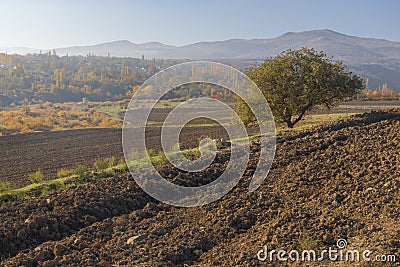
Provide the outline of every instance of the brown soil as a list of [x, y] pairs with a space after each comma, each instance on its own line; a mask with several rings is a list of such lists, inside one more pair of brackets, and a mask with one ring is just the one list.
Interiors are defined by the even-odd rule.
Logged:
[[[41, 198], [13, 202], [0, 206], [0, 253], [2, 266], [170, 266], [179, 265], [216, 266], [287, 266], [288, 262], [259, 262], [256, 253], [266, 245], [270, 249], [301, 250], [314, 248], [319, 251], [328, 247], [334, 248], [338, 238], [346, 238], [349, 249], [372, 250], [374, 254], [393, 254], [397, 256], [397, 262], [385, 264], [359, 262], [361, 266], [400, 266], [400, 153], [400, 111], [368, 113], [353, 119], [279, 137], [274, 165], [265, 181], [257, 191], [249, 194], [247, 187], [257, 161], [258, 149], [257, 140], [252, 145], [252, 156], [245, 175], [239, 184], [221, 200], [201, 207], [191, 208], [176, 208], [157, 202], [138, 188], [132, 177], [119, 176], [50, 194]], [[201, 173], [206, 180], [213, 180], [223, 169], [227, 152], [222, 152], [212, 166], [213, 172]], [[325, 261], [314, 266], [347, 266], [354, 263], [334, 263]], [[160, 167], [160, 171], [168, 176], [172, 170], [166, 165]], [[180, 181], [190, 183], [189, 176], [180, 172]], [[296, 261], [292, 266], [303, 265]], [[307, 261], [303, 266], [311, 265]]]
[[[12, 187], [20, 187], [30, 184], [28, 176], [39, 169], [44, 173], [47, 179], [54, 179], [61, 168], [73, 168], [80, 164], [91, 166], [96, 159], [101, 158], [108, 158], [112, 156], [119, 158], [123, 158], [123, 153], [121, 141], [122, 137], [122, 133], [121, 129], [81, 129], [79, 130], [73, 130], [54, 132], [44, 132], [0, 137], [0, 149], [1, 153], [0, 162], [0, 180], [11, 182]], [[207, 136], [211, 138], [227, 138], [226, 133], [222, 127], [214, 126], [205, 126], [201, 127], [184, 127], [181, 136], [182, 148], [188, 148], [198, 146], [198, 138], [201, 136]], [[151, 127], [146, 130], [146, 143], [148, 148], [152, 148], [158, 151], [162, 150], [160, 143], [160, 134], [161, 128], [157, 127]]]

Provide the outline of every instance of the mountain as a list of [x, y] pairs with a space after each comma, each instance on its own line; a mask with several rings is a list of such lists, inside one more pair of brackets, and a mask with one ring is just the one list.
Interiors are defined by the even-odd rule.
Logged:
[[19, 55], [39, 53], [42, 51], [39, 49], [24, 47], [0, 47], [0, 53], [15, 54], [21, 54]]
[[116, 57], [133, 57], [138, 58], [145, 54], [146, 57], [157, 58], [168, 58], [168, 53], [178, 47], [166, 45], [158, 42], [151, 42], [139, 44], [135, 44], [126, 40], [122, 40], [118, 41], [104, 43], [96, 45], [88, 46], [77, 46], [65, 48], [56, 48], [56, 53], [60, 55], [86, 55], [90, 53], [97, 55], [106, 56], [109, 54]]
[[[108, 55], [120, 57], [135, 57], [181, 59], [202, 60], [217, 60], [239, 66], [246, 66], [256, 61], [263, 61], [268, 57], [273, 56], [289, 48], [297, 49], [303, 46], [321, 50], [338, 60], [345, 62], [355, 72], [365, 78], [369, 78], [369, 87], [374, 88], [387, 82], [390, 88], [400, 91], [400, 43], [381, 39], [367, 38], [352, 36], [325, 29], [300, 32], [289, 32], [275, 38], [265, 39], [234, 39], [223, 41], [201, 42], [183, 46], [175, 46], [167, 45], [157, 42], [152, 42], [140, 44], [135, 44], [127, 40], [110, 42], [89, 46], [78, 46], [55, 49], [58, 55], [86, 55], [90, 53], [104, 56]], [[14, 49], [8, 48], [9, 53]]]

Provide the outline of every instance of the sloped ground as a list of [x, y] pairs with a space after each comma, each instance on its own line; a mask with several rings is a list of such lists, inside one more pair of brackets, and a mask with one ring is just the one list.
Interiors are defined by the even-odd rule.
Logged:
[[[155, 201], [138, 188], [131, 177], [120, 176], [51, 194], [45, 197], [5, 204], [0, 207], [0, 254], [3, 260], [1, 266], [160, 266], [189, 265], [206, 266], [221, 265], [225, 266], [292, 265], [313, 265], [309, 262], [295, 262], [261, 261], [257, 259], [257, 252], [266, 246], [271, 250], [314, 249], [318, 251], [330, 247], [335, 247], [337, 239], [344, 238], [349, 243], [347, 249], [372, 250], [371, 257], [380, 254], [394, 254], [397, 261], [385, 264], [374, 262], [355, 262], [363, 266], [400, 266], [400, 111], [394, 112], [368, 113], [353, 119], [278, 138], [277, 152], [273, 167], [266, 180], [256, 192], [249, 193], [247, 187], [251, 177], [251, 171], [257, 163], [257, 140], [252, 145], [253, 154], [246, 174], [237, 187], [219, 201], [198, 208], [175, 208]], [[206, 170], [203, 177], [212, 181], [222, 172], [229, 156], [220, 154], [211, 168]], [[314, 266], [348, 266], [355, 263], [325, 261]], [[183, 172], [176, 176], [170, 175], [172, 179], [184, 183], [187, 176]], [[174, 173], [167, 165], [160, 168], [164, 174]]]

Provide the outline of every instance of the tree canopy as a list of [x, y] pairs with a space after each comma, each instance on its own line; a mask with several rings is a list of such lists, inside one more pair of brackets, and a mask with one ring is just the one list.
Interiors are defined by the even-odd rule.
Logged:
[[[341, 62], [335, 62], [323, 52], [318, 52], [313, 49], [302, 48], [298, 50], [286, 50], [273, 58], [269, 58], [259, 66], [255, 65], [249, 68], [248, 75], [257, 85], [264, 94], [277, 121], [286, 123], [291, 128], [303, 118], [306, 112], [317, 106], [324, 106], [329, 108], [336, 104], [340, 101], [361, 92], [364, 87], [362, 79], [355, 75]], [[244, 102], [239, 100], [238, 107], [238, 111], [249, 123], [255, 120], [254, 116], [249, 115], [250, 111]]]
[[[12, 104], [21, 105], [23, 101], [30, 103], [59, 102], [79, 102], [86, 97], [90, 102], [119, 100], [131, 97], [145, 80], [160, 70], [185, 61], [183, 60], [126, 58], [96, 56], [92, 55], [82, 56], [58, 56], [53, 53], [20, 55], [9, 55], [0, 53], [0, 107]], [[199, 95], [206, 95], [215, 98], [232, 98], [227, 90], [207, 85], [195, 85], [187, 84], [173, 90], [164, 99], [190, 98]]]

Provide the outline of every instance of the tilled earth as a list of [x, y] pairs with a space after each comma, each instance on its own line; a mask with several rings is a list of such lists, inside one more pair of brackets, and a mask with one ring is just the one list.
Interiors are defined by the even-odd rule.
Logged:
[[[0, 208], [0, 246], [1, 266], [168, 266], [181, 265], [212, 266], [216, 265], [229, 266], [295, 266], [299, 265], [332, 266], [400, 266], [400, 111], [368, 113], [353, 119], [279, 137], [276, 155], [272, 169], [263, 184], [254, 192], [250, 193], [247, 188], [258, 159], [259, 147], [256, 139], [252, 145], [252, 156], [244, 176], [239, 184], [219, 201], [201, 207], [191, 208], [176, 208], [156, 201], [139, 189], [131, 176], [122, 175], [54, 193], [40, 198], [3, 204]], [[326, 259], [321, 263], [279, 262], [276, 258], [262, 262], [257, 257], [257, 253], [266, 246], [270, 250], [298, 250], [335, 248], [338, 238], [347, 239], [347, 249], [372, 250], [371, 256], [394, 254], [397, 261], [389, 263], [367, 262], [331, 262]], [[218, 155], [213, 165], [202, 173], [202, 183], [214, 180], [223, 172], [229, 157], [229, 150]], [[178, 183], [193, 184], [193, 177], [180, 171]], [[170, 175], [175, 172], [167, 165], [160, 167], [160, 172], [174, 180], [178, 178]]]
[[[21, 187], [30, 184], [28, 175], [40, 169], [44, 174], [47, 180], [56, 178], [57, 172], [63, 168], [74, 168], [78, 165], [82, 164], [90, 167], [96, 159], [114, 157], [119, 158], [123, 158], [122, 141], [122, 133], [121, 129], [80, 129], [55, 132], [43, 132], [0, 137], [0, 149], [1, 153], [0, 162], [0, 180], [10, 182], [13, 187]], [[198, 145], [198, 138], [203, 135], [212, 138], [219, 138], [223, 137], [227, 138], [227, 134], [221, 126], [207, 126], [205, 127], [184, 127], [182, 131], [182, 136], [181, 141], [184, 148], [194, 147]], [[150, 127], [146, 129], [146, 143], [147, 147], [157, 150], [162, 150], [160, 143], [161, 127]]]

